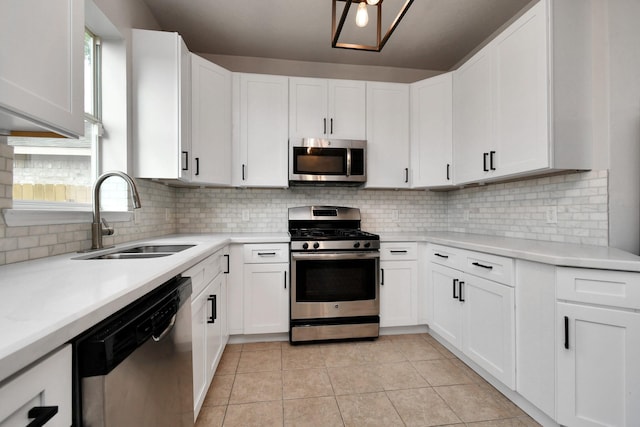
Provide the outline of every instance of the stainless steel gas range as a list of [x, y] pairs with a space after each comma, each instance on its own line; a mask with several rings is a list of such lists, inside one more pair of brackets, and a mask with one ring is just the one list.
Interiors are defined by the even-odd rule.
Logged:
[[379, 333], [379, 246], [379, 236], [360, 230], [361, 217], [359, 209], [333, 206], [306, 206], [289, 209], [289, 232], [291, 236], [291, 275], [290, 342], [297, 342], [362, 338], [377, 338]]

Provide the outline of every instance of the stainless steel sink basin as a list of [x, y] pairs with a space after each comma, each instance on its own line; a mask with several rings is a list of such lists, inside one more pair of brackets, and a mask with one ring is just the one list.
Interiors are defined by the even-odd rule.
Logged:
[[80, 257], [74, 259], [89, 260], [112, 259], [142, 259], [155, 258], [168, 256], [190, 248], [196, 245], [154, 245], [150, 244], [148, 245], [142, 245], [94, 255]]

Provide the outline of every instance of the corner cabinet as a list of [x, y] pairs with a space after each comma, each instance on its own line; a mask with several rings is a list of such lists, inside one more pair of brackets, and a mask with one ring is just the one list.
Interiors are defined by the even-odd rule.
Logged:
[[303, 138], [308, 137], [319, 138], [352, 139], [360, 140], [366, 139], [365, 108], [365, 82], [361, 81], [330, 79], [304, 78], [290, 77], [290, 99], [289, 134], [290, 138]]
[[640, 275], [636, 273], [569, 268], [557, 268], [557, 275], [557, 363], [557, 394], [558, 422], [563, 425], [578, 426], [640, 426], [640, 363], [640, 292]]
[[191, 181], [193, 163], [191, 153], [191, 55], [179, 33], [133, 29], [132, 34], [132, 84], [134, 167], [136, 177], [186, 181]]
[[227, 276], [229, 269], [229, 255], [228, 248], [222, 248], [182, 274], [186, 277], [191, 277], [193, 290], [191, 305], [192, 309], [192, 342], [193, 376], [194, 416], [197, 417], [202, 405], [229, 337], [227, 317]]
[[225, 186], [231, 186], [231, 148], [232, 144], [231, 119], [231, 85], [232, 73], [221, 67], [194, 54], [191, 54], [191, 90], [192, 102], [191, 113], [192, 135], [192, 150], [191, 183]]
[[232, 181], [234, 186], [245, 187], [288, 187], [288, 116], [289, 112], [288, 95], [288, 77], [256, 74], [235, 73], [233, 78], [233, 146]]
[[411, 141], [410, 146], [412, 175], [411, 180], [411, 188], [432, 188], [453, 186], [452, 109], [452, 73], [446, 73], [441, 75], [423, 80], [410, 85], [410, 95]]
[[0, 134], [10, 131], [49, 131], [75, 138], [84, 134], [84, 0], [17, 1], [0, 0], [0, 101]]
[[367, 140], [367, 181], [365, 185], [368, 188], [409, 188], [410, 184], [409, 155], [409, 85], [399, 83], [387, 83], [367, 82], [366, 106]]
[[[20, 427], [29, 425], [40, 426], [46, 423], [46, 427], [69, 427], [72, 423], [72, 354], [71, 345], [66, 345], [45, 358], [35, 363], [7, 381], [0, 384], [0, 426], [7, 427]], [[36, 422], [36, 418], [44, 417], [47, 421]], [[47, 414], [52, 414], [48, 419]], [[41, 415], [36, 415], [34, 411]]]
[[509, 177], [524, 176], [564, 169], [589, 169], [591, 165], [592, 138], [591, 133], [592, 122], [591, 39], [591, 5], [577, 0], [554, 2], [541, 0], [453, 73], [454, 111], [454, 159], [456, 166], [454, 176], [456, 184], [487, 182]]

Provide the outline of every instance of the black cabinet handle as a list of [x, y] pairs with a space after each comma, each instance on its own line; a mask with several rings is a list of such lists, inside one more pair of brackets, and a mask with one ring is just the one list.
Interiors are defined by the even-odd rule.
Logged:
[[569, 349], [569, 318], [566, 316], [564, 316], [564, 347], [565, 349]]
[[29, 419], [34, 418], [34, 420], [29, 423], [26, 427], [39, 427], [43, 426], [58, 413], [58, 406], [42, 406], [40, 407], [34, 407], [29, 410], [27, 415]]
[[441, 258], [448, 259], [449, 257], [450, 256], [439, 254], [441, 253], [434, 253], [434, 255]]
[[198, 176], [199, 174], [199, 158], [197, 157], [195, 158], [196, 166], [196, 170], [195, 175]]
[[463, 286], [465, 282], [461, 281], [459, 281], [459, 301], [461, 302], [463, 302], [467, 301], [463, 298]]
[[209, 295], [208, 299], [206, 300], [211, 301], [212, 315], [207, 319], [207, 323], [212, 324], [214, 324], [216, 319], [217, 319], [217, 303], [216, 305], [217, 296], [215, 295]]
[[287, 273], [285, 270], [284, 275], [284, 289], [287, 289]]
[[405, 168], [405, 183], [408, 183], [409, 179], [409, 169], [407, 168]]
[[381, 285], [384, 285], [384, 269], [381, 268]]
[[489, 170], [487, 166], [488, 153], [483, 153], [483, 171], [488, 172]]
[[458, 283], [458, 279], [453, 279], [452, 287], [453, 289], [453, 298], [455, 299], [459, 299], [459, 297], [460, 296], [456, 295], [456, 286]]
[[450, 164], [447, 164], [446, 167], [446, 179], [449, 180], [450, 180]]
[[326, 134], [327, 132], [327, 120], [325, 117], [323, 120], [323, 134]]
[[393, 254], [407, 254], [408, 251], [406, 250], [390, 250], [390, 253]]
[[258, 252], [258, 256], [276, 256], [276, 252]]
[[226, 271], [222, 272], [225, 274], [229, 274], [230, 270], [230, 256], [231, 255], [227, 254], [222, 255], [226, 258], [227, 262], [227, 266]]
[[496, 168], [494, 166], [494, 157], [496, 153], [495, 151], [490, 151], [489, 155], [490, 165], [490, 170], [496, 170]]
[[245, 164], [242, 164], [242, 179], [244, 182], [245, 178]]
[[472, 265], [483, 268], [491, 270], [492, 268], [493, 270], [493, 266], [485, 265], [477, 262], [473, 262]]
[[182, 151], [183, 161], [183, 165], [182, 170], [185, 171], [189, 170], [188, 161], [188, 151]]
[[333, 118], [331, 118], [330, 121], [330, 134], [333, 134]]

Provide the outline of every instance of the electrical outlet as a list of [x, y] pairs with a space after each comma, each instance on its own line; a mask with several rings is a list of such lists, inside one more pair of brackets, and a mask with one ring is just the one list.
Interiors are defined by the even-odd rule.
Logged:
[[399, 220], [399, 211], [396, 209], [395, 209], [391, 211], [391, 216], [392, 220], [397, 221]]
[[546, 209], [546, 223], [549, 224], [557, 224], [558, 222], [558, 217], [557, 206], [547, 206]]
[[468, 222], [470, 217], [470, 211], [467, 209], [463, 211], [463, 220], [466, 222]]
[[248, 222], [250, 219], [250, 212], [248, 209], [244, 209], [243, 211], [242, 209], [242, 219], [244, 222]]

